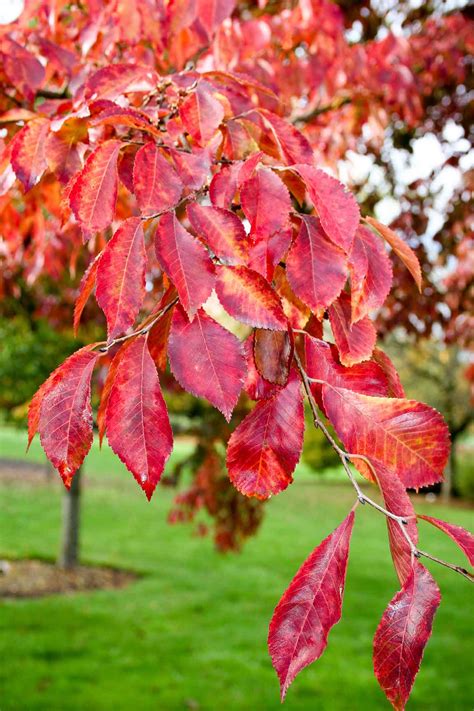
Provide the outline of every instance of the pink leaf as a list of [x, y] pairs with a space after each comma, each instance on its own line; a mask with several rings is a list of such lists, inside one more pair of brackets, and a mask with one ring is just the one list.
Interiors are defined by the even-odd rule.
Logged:
[[82, 278], [80, 283], [78, 296], [75, 303], [73, 324], [75, 337], [77, 334], [82, 313], [86, 303], [95, 286], [97, 271], [102, 253], [99, 253], [89, 265]]
[[227, 451], [227, 466], [232, 483], [244, 495], [265, 499], [284, 490], [292, 481], [292, 474], [300, 458], [303, 443], [304, 423], [303, 399], [300, 382], [296, 374], [292, 373], [286, 386], [267, 399], [259, 401], [253, 410], [236, 428], [229, 440]]
[[287, 324], [278, 295], [263, 277], [256, 272], [245, 267], [217, 267], [216, 293], [221, 304], [230, 315], [241, 322], [256, 327], [277, 330], [286, 330]]
[[173, 447], [173, 439], [166, 406], [163, 398], [155, 365], [148, 351], [146, 336], [141, 336], [122, 346], [123, 352], [118, 362], [107, 403], [106, 418], [107, 438], [111, 447], [133, 475], [149, 499], [161, 477], [164, 467]]
[[310, 144], [305, 136], [289, 122], [277, 115], [264, 109], [259, 109], [259, 113], [263, 120], [265, 126], [270, 129], [272, 135], [278, 147], [282, 157], [288, 164], [297, 163], [312, 163], [313, 159], [313, 151]]
[[352, 312], [351, 319], [352, 323], [358, 322], [375, 309], [379, 309], [383, 304], [390, 290], [392, 282], [392, 268], [390, 260], [382, 244], [372, 232], [366, 228], [358, 227], [349, 258], [351, 278], [351, 302]]
[[329, 307], [329, 319], [342, 364], [346, 366], [350, 366], [369, 359], [373, 352], [376, 341], [376, 333], [375, 326], [369, 318], [365, 317], [356, 323], [351, 323], [351, 305], [350, 296], [344, 291], [335, 302]]
[[162, 267], [166, 272], [176, 288], [182, 305], [191, 319], [210, 295], [214, 286], [215, 278], [214, 267], [205, 249], [199, 241], [184, 228], [173, 213], [168, 213], [161, 218], [156, 235], [156, 251], [158, 259]]
[[[93, 437], [92, 426], [92, 412], [90, 400], [91, 388], [91, 376], [98, 354], [91, 349], [96, 345], [92, 344], [76, 352], [57, 368], [40, 389], [39, 416], [37, 422], [42, 446], [48, 458], [60, 474], [66, 487], [69, 488], [74, 474], [81, 465], [91, 446]], [[34, 420], [38, 411], [36, 407], [32, 414]]]
[[321, 227], [319, 220], [313, 217], [303, 217], [298, 235], [288, 255], [287, 262], [287, 276], [291, 287], [297, 296], [314, 311], [326, 308], [335, 300], [340, 293], [345, 283], [347, 276], [347, 258], [341, 249], [328, 240]]
[[442, 480], [443, 472], [449, 453], [449, 431], [441, 415], [431, 407], [412, 400], [366, 396], [346, 389], [324, 385], [323, 390], [323, 399], [326, 411], [338, 435], [348, 452], [363, 455], [377, 460], [399, 476], [406, 487], [419, 488]]
[[69, 198], [71, 209], [84, 231], [88, 234], [100, 231], [110, 226], [114, 217], [118, 186], [117, 158], [122, 143], [116, 140], [108, 140], [98, 146], [88, 158], [82, 170], [73, 182]]
[[209, 156], [205, 150], [191, 153], [170, 149], [169, 152], [172, 158], [173, 162], [181, 180], [186, 187], [194, 190], [198, 190], [202, 187], [206, 180], [210, 171], [210, 160]]
[[187, 214], [191, 225], [201, 239], [205, 241], [214, 254], [223, 262], [230, 265], [246, 264], [249, 245], [249, 241], [241, 220], [230, 210], [208, 206], [202, 206], [196, 203], [191, 203], [187, 208]]
[[394, 365], [387, 354], [378, 348], [374, 348], [372, 355], [372, 360], [379, 365], [385, 374], [389, 385], [388, 397], [405, 398], [405, 393], [398, 374]]
[[292, 228], [288, 227], [272, 234], [264, 239], [259, 239], [251, 246], [249, 254], [248, 266], [259, 273], [270, 282], [273, 279], [276, 267], [283, 258], [289, 248], [292, 238]]
[[244, 182], [241, 189], [241, 201], [243, 210], [251, 225], [251, 237], [255, 240], [264, 239], [289, 226], [289, 216], [291, 208], [291, 201], [287, 188], [278, 176], [268, 168], [261, 168], [254, 176]]
[[420, 266], [418, 259], [414, 251], [392, 230], [371, 217], [366, 217], [365, 222], [367, 223], [379, 233], [392, 248], [397, 255], [403, 262], [412, 275], [419, 290], [421, 293], [422, 278]]
[[245, 363], [241, 344], [236, 337], [218, 324], [201, 309], [197, 312], [192, 322], [189, 322], [182, 308], [178, 307], [174, 311], [169, 339], [169, 357], [171, 370], [182, 387], [195, 396], [205, 398], [224, 414], [225, 418], [229, 421], [242, 389], [245, 372]]
[[309, 556], [298, 571], [275, 609], [269, 628], [268, 644], [272, 662], [280, 680], [281, 698], [283, 702], [288, 688], [298, 673], [321, 656], [327, 645], [327, 638], [330, 630], [341, 619], [343, 598], [350, 542], [355, 514], [351, 512], [347, 517]]
[[140, 210], [144, 216], [148, 216], [165, 211], [176, 206], [180, 199], [182, 193], [183, 185], [176, 171], [153, 142], [147, 142], [136, 154], [133, 170], [133, 183], [134, 191]]
[[216, 132], [224, 117], [224, 110], [223, 106], [219, 100], [215, 98], [212, 86], [205, 81], [201, 80], [194, 91], [190, 94], [180, 106], [179, 113], [185, 129], [200, 145], [206, 145], [212, 138]]
[[398, 475], [373, 458], [370, 459], [375, 471], [378, 484], [384, 500], [385, 508], [395, 515], [404, 517], [407, 521], [402, 530], [398, 522], [390, 518], [386, 518], [391, 553], [396, 571], [402, 586], [412, 571], [412, 552], [408, 541], [404, 534], [403, 530], [407, 533], [415, 546], [418, 541], [418, 531], [415, 512], [404, 485]]
[[50, 124], [49, 120], [41, 118], [37, 118], [29, 122], [17, 133], [12, 142], [11, 159], [12, 167], [17, 177], [23, 184], [26, 191], [30, 190], [32, 187], [38, 183], [47, 167], [45, 148], [46, 139], [48, 135]]
[[415, 560], [411, 573], [400, 590], [391, 601], [384, 613], [374, 638], [374, 668], [379, 684], [396, 711], [403, 711], [410, 694], [420, 666], [426, 644], [431, 634], [433, 619], [441, 599], [439, 590], [430, 573], [419, 562]]
[[118, 64], [110, 64], [100, 69], [90, 76], [85, 85], [85, 96], [89, 100], [99, 97], [102, 100], [114, 100], [127, 93], [138, 92], [149, 92], [156, 88], [158, 77], [156, 73], [149, 67], [144, 67], [137, 65], [116, 63]]
[[[388, 381], [383, 371], [376, 363], [366, 362], [349, 367], [342, 366], [337, 359], [337, 352], [335, 348], [322, 340], [305, 336], [305, 350], [306, 372], [310, 377], [338, 387], [346, 388], [363, 394], [375, 396], [388, 396]], [[311, 383], [311, 388], [320, 408], [324, 411], [321, 395], [322, 384], [318, 383]]]
[[354, 196], [349, 192], [345, 188], [341, 183], [324, 172], [309, 165], [299, 164], [294, 167], [305, 182], [307, 187], [309, 196], [318, 213], [322, 227], [332, 242], [349, 254], [360, 218], [360, 211]]
[[136, 217], [131, 217], [124, 221], [108, 243], [103, 252], [98, 266], [97, 277], [96, 300], [106, 315], [109, 341], [122, 334], [133, 325], [142, 304], [145, 293], [145, 278], [146, 256], [142, 221]]

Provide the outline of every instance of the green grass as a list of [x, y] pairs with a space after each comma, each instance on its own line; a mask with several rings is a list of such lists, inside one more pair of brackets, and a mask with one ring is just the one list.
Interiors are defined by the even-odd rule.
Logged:
[[[168, 711], [191, 709], [202, 711], [270, 711], [279, 709], [278, 686], [266, 649], [267, 626], [276, 602], [304, 558], [340, 522], [355, 499], [349, 486], [319, 482], [303, 474], [286, 492], [270, 501], [262, 529], [239, 556], [215, 554], [210, 540], [194, 538], [187, 526], [169, 526], [165, 520], [173, 493], [159, 488], [149, 505], [131, 477], [107, 449], [101, 455], [94, 446], [86, 467], [88, 482], [84, 491], [82, 550], [84, 561], [124, 567], [141, 572], [144, 576], [126, 589], [49, 597], [33, 601], [7, 600], [0, 605], [0, 709], [28, 711]], [[386, 546], [385, 521], [374, 510], [359, 509], [352, 544], [342, 621], [330, 633], [328, 649], [322, 659], [301, 673], [288, 692], [286, 711], [363, 711], [388, 708], [371, 670], [371, 641], [380, 616], [397, 587]], [[434, 564], [429, 566], [441, 586], [443, 600], [408, 709], [467, 711], [473, 708], [472, 593], [468, 581]], [[61, 488], [54, 483], [33, 486], [19, 481], [0, 485], [0, 556], [55, 558], [58, 546]], [[422, 523], [422, 547], [463, 565], [463, 557], [442, 533]], [[425, 504], [421, 499], [416, 505], [421, 510], [465, 526], [473, 526], [472, 510]], [[0, 452], [3, 457], [22, 456], [19, 433], [0, 429]], [[34, 443], [30, 458], [40, 460], [39, 446]]]

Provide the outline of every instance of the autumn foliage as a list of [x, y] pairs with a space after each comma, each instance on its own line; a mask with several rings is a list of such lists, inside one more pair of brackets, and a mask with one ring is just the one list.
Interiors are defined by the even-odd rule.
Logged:
[[[386, 609], [374, 638], [374, 674], [395, 709], [405, 708], [441, 597], [435, 581], [418, 558], [432, 556], [418, 549], [417, 517], [406, 491], [441, 482], [449, 451], [449, 433], [439, 412], [406, 398], [394, 366], [378, 346], [373, 314], [384, 305], [393, 284], [392, 254], [403, 263], [420, 290], [422, 278], [417, 256], [400, 235], [361, 212], [354, 196], [322, 167], [321, 152], [330, 139], [322, 127], [308, 121], [302, 133], [287, 106], [305, 90], [307, 105], [314, 105], [318, 87], [338, 98], [338, 62], [345, 62], [347, 85], [366, 110], [365, 121], [395, 105], [403, 108], [407, 122], [416, 122], [420, 109], [407, 52], [389, 66], [389, 56], [399, 50], [394, 39], [355, 50], [344, 43], [338, 7], [327, 2], [301, 3], [281, 13], [240, 16], [234, 2], [95, 2], [78, 4], [37, 0], [28, 4], [25, 16], [0, 38], [3, 124], [8, 134], [0, 155], [1, 209], [9, 261], [24, 260], [26, 275], [88, 262], [77, 295], [73, 319], [76, 330], [92, 293], [106, 318], [107, 338], [77, 351], [54, 371], [32, 399], [29, 414], [29, 440], [39, 431], [42, 447], [68, 487], [92, 444], [91, 380], [95, 369], [109, 366], [95, 422], [150, 500], [173, 447], [173, 435], [160, 383], [167, 367], [182, 389], [207, 400], [230, 422], [239, 398], [248, 397], [256, 404], [231, 433], [226, 460], [230, 482], [245, 496], [265, 500], [290, 486], [303, 446], [305, 394], [316, 424], [329, 436], [358, 494], [349, 516], [308, 556], [278, 604], [269, 627], [269, 649], [284, 695], [297, 673], [324, 653], [330, 629], [341, 618], [349, 545], [358, 502], [373, 505], [387, 516], [389, 546], [401, 587]], [[464, 529], [427, 517], [420, 517], [449, 534], [473, 563], [474, 540]], [[209, 300], [214, 294], [227, 314], [248, 329], [244, 342], [209, 314]], [[393, 72], [392, 93], [368, 104], [365, 97], [383, 71]], [[351, 466], [382, 492], [382, 508], [360, 490]], [[268, 76], [268, 33], [275, 33], [289, 60], [272, 57], [272, 76]], [[212, 482], [214, 462], [207, 459], [199, 480]], [[324, 36], [320, 55], [311, 54], [312, 43]], [[292, 50], [296, 45], [308, 48], [303, 62]], [[35, 16], [44, 32], [27, 23]], [[340, 443], [325, 428], [330, 421]]]

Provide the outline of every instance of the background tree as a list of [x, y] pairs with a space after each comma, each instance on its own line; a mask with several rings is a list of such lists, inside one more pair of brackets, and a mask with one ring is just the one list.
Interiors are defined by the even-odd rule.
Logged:
[[[92, 290], [107, 320], [107, 339], [78, 349], [40, 387], [29, 409], [30, 440], [38, 429], [46, 452], [69, 488], [92, 441], [91, 378], [95, 365], [109, 363], [97, 415], [98, 428], [150, 499], [172, 447], [172, 433], [157, 371], [165, 369], [167, 355], [174, 378], [190, 393], [208, 399], [229, 422], [243, 388], [256, 405], [231, 434], [225, 459], [231, 482], [243, 495], [264, 500], [288, 487], [301, 453], [304, 424], [303, 390], [316, 424], [332, 445], [356, 491], [358, 500], [346, 519], [310, 554], [276, 608], [270, 627], [269, 648], [284, 696], [296, 673], [323, 653], [330, 628], [340, 619], [349, 545], [357, 503], [367, 503], [387, 517], [390, 547], [401, 586], [384, 615], [374, 640], [375, 675], [395, 709], [405, 707], [440, 598], [435, 581], [417, 559], [428, 557], [472, 579], [469, 573], [418, 548], [416, 518], [405, 488], [419, 488], [440, 480], [449, 452], [447, 430], [439, 414], [426, 405], [407, 400], [390, 359], [375, 347], [376, 331], [369, 314], [383, 306], [392, 283], [392, 268], [383, 244], [389, 243], [421, 289], [421, 272], [415, 253], [399, 236], [367, 215], [363, 223], [355, 198], [318, 166], [332, 166], [363, 138], [369, 150], [380, 151], [391, 114], [413, 128], [424, 114], [421, 96], [439, 77], [426, 63], [442, 46], [453, 81], [462, 81], [469, 25], [462, 15], [447, 17], [440, 36], [434, 19], [407, 39], [390, 35], [352, 46], [345, 31], [344, 14], [333, 4], [322, 2], [259, 6], [210, 3], [155, 5], [121, 2], [73, 4], [32, 1], [21, 19], [1, 40], [5, 145], [2, 160], [4, 234], [7, 269], [21, 261], [29, 279], [69, 266], [73, 270], [81, 254], [91, 259], [80, 285], [74, 316], [75, 328]], [[249, 331], [244, 343], [210, 316], [207, 304], [213, 288], [225, 310]], [[449, 534], [473, 561], [472, 537], [457, 526], [423, 517]], [[384, 507], [365, 495], [354, 477], [351, 464], [382, 491]], [[197, 482], [215, 482], [210, 461]], [[342, 444], [337, 443], [324, 422], [327, 416]], [[407, 640], [407, 610], [415, 611]], [[322, 326], [327, 315], [334, 344]]]

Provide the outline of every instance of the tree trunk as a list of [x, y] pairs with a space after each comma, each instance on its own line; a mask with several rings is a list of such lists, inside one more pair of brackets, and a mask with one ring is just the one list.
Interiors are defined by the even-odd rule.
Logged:
[[444, 501], [448, 502], [456, 493], [456, 451], [455, 453], [456, 443], [453, 437], [452, 441], [449, 459], [445, 470], [441, 493]]
[[69, 569], [73, 568], [78, 564], [79, 558], [80, 507], [81, 477], [81, 468], [79, 468], [73, 478], [70, 489], [64, 493], [62, 507], [62, 525], [61, 548], [58, 560], [58, 566], [62, 568]]

